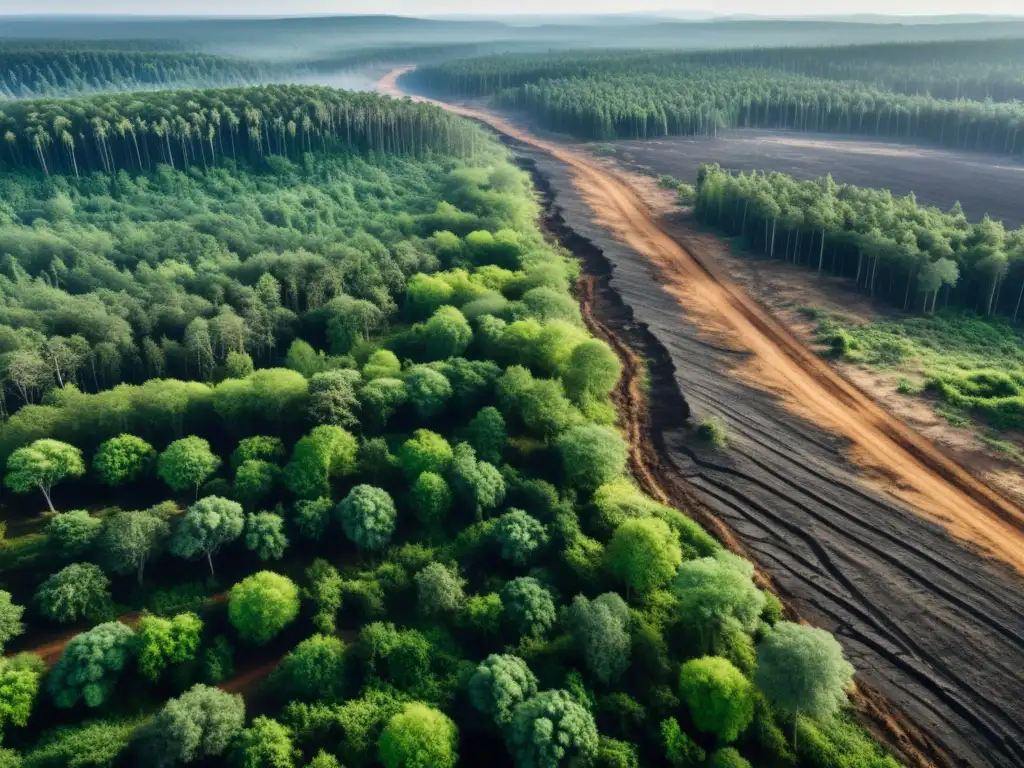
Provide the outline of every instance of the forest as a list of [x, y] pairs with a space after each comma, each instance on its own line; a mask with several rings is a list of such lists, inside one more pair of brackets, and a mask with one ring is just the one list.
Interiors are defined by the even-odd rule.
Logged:
[[[716, 165], [702, 167], [698, 177], [695, 212], [700, 221], [738, 239], [748, 248], [771, 258], [780, 258], [817, 273], [843, 277], [867, 295], [884, 300], [906, 312], [931, 315], [940, 309], [963, 310], [991, 320], [991, 328], [951, 312], [942, 323], [970, 329], [960, 337], [979, 336], [1007, 354], [999, 368], [967, 362], [928, 374], [923, 387], [951, 405], [978, 413], [993, 429], [1024, 429], [1024, 370], [1020, 364], [1020, 344], [1009, 325], [1019, 319], [1024, 301], [1024, 227], [1007, 233], [1001, 223], [987, 218], [970, 224], [958, 207], [946, 213], [917, 203], [912, 195], [896, 199], [887, 191], [836, 184], [830, 177], [801, 182], [781, 173], [730, 174]], [[843, 329], [825, 323], [821, 336], [835, 355], [856, 358], [861, 345], [869, 344]], [[935, 354], [954, 347], [952, 332], [946, 338], [922, 345]], [[885, 349], [874, 350], [895, 360], [901, 357], [897, 342], [890, 339]]]
[[471, 97], [492, 96], [498, 106], [526, 112], [548, 128], [586, 139], [645, 138], [669, 135], [714, 135], [727, 128], [756, 127], [888, 137], [957, 148], [1019, 154], [1024, 151], [1024, 108], [1017, 99], [1024, 70], [1024, 43], [1017, 40], [993, 41], [990, 58], [983, 56], [968, 78], [961, 76], [964, 57], [971, 57], [978, 43], [859, 46], [812, 49], [767, 49], [712, 52], [594, 52], [539, 55], [509, 54], [451, 61], [422, 67], [404, 77], [409, 85], [429, 93]]
[[0, 550], [1, 766], [221, 765], [410, 768], [490, 761], [519, 768], [679, 766], [897, 766], [860, 727], [847, 701], [854, 670], [830, 633], [787, 620], [779, 600], [756, 581], [753, 564], [730, 553], [686, 515], [646, 497], [630, 478], [611, 393], [622, 371], [616, 352], [589, 334], [571, 290], [579, 264], [538, 229], [539, 207], [529, 179], [481, 128], [427, 105], [313, 87], [273, 86], [10, 102], [5, 108], [0, 193], [0, 365], [4, 379], [0, 440], [6, 537]]

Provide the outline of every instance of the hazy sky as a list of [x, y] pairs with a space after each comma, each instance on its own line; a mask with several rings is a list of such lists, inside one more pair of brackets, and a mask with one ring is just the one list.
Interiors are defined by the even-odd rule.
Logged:
[[1024, 4], [1019, 0], [847, 0], [821, 0], [813, 4], [802, 0], [721, 0], [674, 3], [663, 0], [489, 0], [485, 3], [467, 0], [292, 0], [284, 4], [276, 0], [109, 0], [36, 0], [26, 3], [15, 0], [0, 0], [0, 14], [31, 13], [102, 13], [220, 15], [278, 15], [374, 13], [417, 15], [463, 13], [512, 13], [535, 14], [625, 12], [668, 10], [679, 12], [692, 11], [711, 11], [717, 14], [742, 13], [765, 15], [776, 15], [872, 13], [910, 15], [951, 14], [1024, 14]]

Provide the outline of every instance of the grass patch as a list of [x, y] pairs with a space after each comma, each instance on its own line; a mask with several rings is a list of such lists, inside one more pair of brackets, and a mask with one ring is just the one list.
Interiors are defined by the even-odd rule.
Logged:
[[978, 435], [984, 444], [992, 448], [1013, 462], [1024, 465], [1024, 450], [1014, 443], [996, 438], [989, 435]]
[[721, 449], [728, 447], [728, 436], [725, 427], [717, 419], [709, 418], [700, 422], [697, 428], [697, 436], [702, 440], [709, 443], [715, 447]]
[[588, 145], [587, 150], [592, 154], [601, 157], [609, 157], [617, 155], [617, 149], [612, 144], [606, 143], [597, 143]]
[[897, 385], [897, 392], [904, 395], [913, 396], [920, 395], [924, 390], [924, 384], [920, 382], [912, 380], [904, 376], [900, 376]]
[[979, 417], [995, 429], [1024, 429], [1024, 333], [1000, 319], [982, 318], [971, 313], [948, 311], [934, 315], [858, 325], [833, 317], [823, 317], [819, 322], [815, 339], [828, 347], [828, 355], [876, 368], [915, 373], [924, 384], [917, 384], [909, 378], [901, 379], [899, 391], [905, 394], [930, 393], [949, 407], [939, 412], [959, 427], [966, 413]]

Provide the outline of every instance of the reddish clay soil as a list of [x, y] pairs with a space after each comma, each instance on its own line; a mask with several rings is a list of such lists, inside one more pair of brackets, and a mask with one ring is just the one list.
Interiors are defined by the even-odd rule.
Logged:
[[[1024, 512], [885, 410], [818, 357], [746, 293], [699, 243], [683, 248], [632, 187], [584, 151], [538, 137], [507, 119], [472, 108], [444, 105], [497, 130], [531, 170], [548, 199], [548, 213], [568, 234], [562, 241], [583, 258], [590, 280], [580, 286], [595, 330], [602, 326], [639, 358], [650, 382], [645, 425], [638, 429], [649, 448], [636, 450], [637, 428], [624, 418], [634, 472], [653, 477], [662, 494], [706, 525], [730, 545], [751, 555], [795, 613], [837, 634], [858, 671], [859, 706], [895, 748], [915, 764], [1018, 766], [1024, 764], [1024, 621]], [[718, 451], [694, 438], [694, 422], [711, 415], [725, 423], [731, 446]], [[617, 395], [627, 414], [639, 390], [627, 384]], [[395, 93], [395, 71], [379, 87]]]

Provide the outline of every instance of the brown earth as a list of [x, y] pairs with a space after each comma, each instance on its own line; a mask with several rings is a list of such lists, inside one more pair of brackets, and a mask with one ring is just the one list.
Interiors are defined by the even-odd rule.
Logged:
[[[900, 423], [801, 344], [726, 275], [710, 254], [685, 250], [669, 236], [635, 192], [585, 153], [536, 137], [504, 118], [457, 106], [453, 108], [504, 133], [547, 188], [557, 216], [576, 239], [596, 251], [597, 267], [584, 256], [587, 274], [596, 276], [592, 314], [642, 359], [650, 385], [648, 428], [658, 482], [672, 500], [726, 540], [747, 550], [798, 614], [838, 635], [858, 671], [859, 705], [907, 758], [951, 765], [1014, 766], [1024, 765], [1024, 609], [1020, 573], [1024, 555], [1020, 509], [971, 476], [928, 441]], [[693, 419], [714, 416], [725, 422], [731, 439], [728, 451], [716, 451], [694, 439]], [[865, 476], [885, 477], [891, 489], [883, 494]]]

